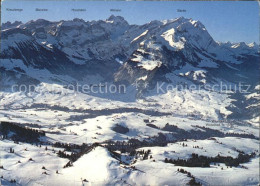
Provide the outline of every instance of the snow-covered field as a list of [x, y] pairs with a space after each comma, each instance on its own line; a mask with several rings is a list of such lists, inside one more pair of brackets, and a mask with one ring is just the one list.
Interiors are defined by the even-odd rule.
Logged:
[[[213, 129], [225, 133], [251, 134], [259, 138], [259, 129], [247, 123], [237, 123], [223, 119], [230, 113], [225, 109], [230, 103], [228, 96], [206, 91], [199, 94], [188, 90], [178, 91], [169, 91], [165, 94], [157, 95], [151, 94], [144, 99], [140, 99], [134, 102], [117, 101], [106, 98], [95, 97], [87, 94], [67, 92], [61, 86], [59, 91], [49, 91], [49, 84], [42, 84], [37, 87], [37, 92], [29, 94], [1, 92], [0, 120], [5, 121], [19, 123], [29, 127], [40, 129], [46, 132], [46, 136], [42, 138], [42, 142], [48, 142], [53, 143], [57, 142], [77, 144], [81, 145], [83, 143], [92, 144], [96, 142], [102, 143], [109, 140], [116, 141], [125, 141], [129, 139], [148, 140], [160, 133], [168, 136], [168, 140], [174, 140], [165, 146], [143, 147], [135, 150], [151, 150], [149, 158], [145, 160], [139, 155], [135, 156], [117, 151], [121, 156], [121, 161], [113, 156], [109, 150], [103, 145], [96, 147], [89, 152], [81, 156], [78, 160], [74, 162], [72, 167], [63, 167], [70, 159], [57, 156], [58, 151], [64, 149], [53, 147], [48, 144], [39, 145], [21, 142], [17, 144], [11, 140], [1, 139], [0, 152], [2, 185], [10, 185], [10, 180], [15, 179], [17, 185], [112, 185], [186, 185], [191, 181], [190, 177], [178, 171], [179, 167], [191, 173], [197, 181], [204, 185], [258, 185], [259, 163], [259, 140], [240, 137], [219, 137], [213, 135], [214, 139], [205, 138], [200, 140], [188, 139], [184, 141], [177, 139], [166, 130], [161, 130], [168, 124], [176, 126], [181, 130], [194, 132], [198, 130], [203, 132], [203, 127]], [[193, 167], [182, 167], [163, 162], [165, 158], [176, 159], [189, 159], [192, 153], [210, 157], [214, 157], [218, 155], [236, 158], [240, 151], [249, 154], [255, 152], [256, 156], [247, 163], [243, 163], [236, 167], [229, 168], [222, 163], [218, 165], [211, 164], [209, 168]], [[118, 125], [128, 128], [128, 132], [121, 133], [112, 129]], [[147, 126], [148, 122], [158, 128]], [[10, 153], [10, 148], [14, 149], [14, 153]], [[128, 162], [128, 165], [121, 162]]]
[[[205, 185], [257, 185], [259, 182], [259, 165], [258, 167], [259, 157], [253, 159], [248, 163], [244, 163], [237, 167], [230, 168], [221, 163], [218, 165], [212, 165], [208, 168], [190, 167], [182, 167], [164, 163], [163, 160], [166, 158], [188, 157], [191, 152], [202, 154], [209, 156], [214, 156], [218, 153], [234, 156], [238, 153], [233, 150], [234, 140], [236, 141], [235, 146], [238, 149], [245, 149], [250, 152], [254, 150], [258, 149], [258, 142], [247, 140], [246, 145], [236, 144], [241, 143], [241, 139], [233, 139], [224, 138], [216, 140], [223, 141], [222, 145], [215, 145], [212, 141], [187, 141], [188, 147], [184, 147], [178, 144], [170, 144], [166, 147], [148, 147], [143, 149], [151, 149], [152, 158], [145, 160], [141, 158], [137, 158], [136, 162], [130, 166], [121, 164], [118, 160], [114, 159], [106, 148], [101, 147], [97, 147], [87, 154], [84, 155], [73, 164], [73, 167], [65, 168], [62, 167], [69, 161], [64, 158], [59, 158], [55, 152], [56, 148], [50, 148], [46, 151], [45, 146], [37, 147], [35, 145], [23, 144], [24, 143], [16, 144], [8, 140], [1, 141], [1, 158], [6, 160], [1, 162], [4, 168], [0, 170], [3, 176], [2, 183], [5, 186], [11, 179], [15, 179], [18, 185], [82, 185], [82, 180], [86, 179], [85, 185], [103, 185], [107, 184], [120, 185], [175, 185], [185, 185], [189, 182], [190, 178], [176, 170], [182, 168], [192, 173], [198, 181]], [[191, 147], [193, 144], [198, 145], [204, 149], [194, 149]], [[9, 148], [15, 149], [15, 153], [9, 153]], [[247, 167], [247, 169], [241, 168], [241, 166]], [[32, 157], [32, 161], [28, 160]], [[135, 168], [131, 168], [134, 164]], [[233, 145], [226, 145], [231, 143]]]

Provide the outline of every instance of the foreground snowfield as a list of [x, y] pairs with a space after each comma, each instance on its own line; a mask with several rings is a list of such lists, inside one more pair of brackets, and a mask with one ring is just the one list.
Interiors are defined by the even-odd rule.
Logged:
[[[202, 96], [193, 91], [192, 93], [187, 90], [182, 92], [172, 91], [156, 96], [151, 94], [144, 99], [140, 99], [134, 102], [117, 101], [79, 93], [47, 92], [48, 84], [42, 84], [37, 88], [42, 90], [31, 94], [1, 92], [0, 120], [19, 123], [31, 127], [46, 131], [46, 136], [41, 138], [42, 145], [34, 143], [15, 143], [11, 140], [5, 139], [0, 140], [0, 156], [2, 168], [0, 173], [2, 185], [11, 185], [10, 180], [15, 179], [17, 185], [143, 185], [188, 185], [192, 178], [177, 170], [181, 168], [191, 173], [197, 181], [204, 185], [259, 185], [259, 140], [241, 137], [218, 137], [213, 134], [212, 139], [208, 138], [195, 140], [191, 139], [177, 139], [166, 130], [162, 130], [167, 124], [176, 126], [182, 131], [204, 131], [203, 127], [213, 129], [225, 133], [250, 134], [259, 138], [259, 128], [246, 122], [231, 122], [224, 119], [229, 113], [226, 108], [230, 103], [230, 99], [227, 94], [218, 94], [207, 92]], [[125, 141], [132, 138], [142, 140], [149, 140], [160, 133], [165, 135], [167, 140], [171, 141], [165, 146], [141, 147], [135, 151], [147, 150], [151, 151], [148, 158], [144, 159], [142, 155], [131, 156], [127, 153], [116, 151], [121, 156], [116, 158], [102, 143], [109, 140]], [[214, 157], [218, 155], [236, 158], [241, 151], [247, 154], [253, 153], [257, 155], [247, 163], [242, 163], [236, 167], [229, 167], [222, 163], [212, 164], [208, 167], [192, 167], [178, 166], [164, 162], [165, 158], [172, 159], [189, 159], [192, 153], [209, 157]], [[71, 153], [63, 148], [54, 147], [45, 142], [57, 142], [77, 144], [81, 145], [83, 143], [92, 144], [97, 142], [102, 144], [95, 147], [75, 161], [71, 167], [64, 168], [70, 159], [57, 156], [59, 150]], [[128, 128], [128, 132], [119, 132], [113, 129], [118, 125]], [[14, 149], [14, 153], [10, 153], [10, 148]]]
[[[97, 147], [87, 154], [84, 155], [73, 164], [73, 167], [63, 168], [67, 161], [66, 159], [57, 157], [52, 149], [45, 150], [44, 146], [38, 147], [26, 144], [16, 144], [6, 140], [1, 142], [1, 158], [8, 160], [3, 162], [4, 169], [0, 171], [4, 178], [1, 180], [3, 185], [9, 185], [9, 179], [16, 179], [17, 185], [81, 185], [83, 179], [85, 185], [130, 185], [185, 185], [189, 182], [190, 178], [176, 170], [182, 168], [190, 172], [204, 185], [257, 185], [259, 182], [259, 165], [258, 167], [259, 158], [254, 158], [248, 163], [241, 164], [239, 167], [228, 167], [221, 163], [219, 166], [211, 164], [210, 168], [200, 168], [182, 167], [164, 163], [163, 160], [166, 157], [176, 158], [175, 154], [183, 156], [187, 156], [191, 151], [188, 146], [184, 152], [179, 144], [170, 144], [166, 147], [161, 148], [154, 147], [150, 148], [153, 158], [146, 160], [137, 159], [137, 161], [134, 165], [135, 169], [130, 166], [123, 165], [117, 160], [113, 158], [107, 149], [101, 147]], [[210, 146], [204, 146], [205, 142], [202, 141], [202, 142], [195, 143], [212, 153], [218, 153]], [[232, 152], [232, 148], [226, 147], [224, 144], [221, 148], [215, 147], [225, 153]], [[11, 155], [8, 151], [10, 147], [15, 148], [15, 153]], [[248, 144], [253, 146], [257, 149], [256, 142]], [[235, 139], [221, 139], [228, 142]], [[242, 165], [248, 168], [246, 169], [241, 168]], [[32, 157], [32, 161], [28, 160]], [[42, 169], [43, 165], [46, 169]], [[172, 153], [173, 149], [176, 152]], [[48, 174], [43, 174], [45, 172]]]

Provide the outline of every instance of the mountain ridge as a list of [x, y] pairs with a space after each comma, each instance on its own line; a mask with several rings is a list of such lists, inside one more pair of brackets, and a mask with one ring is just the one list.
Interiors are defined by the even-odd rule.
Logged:
[[[220, 79], [234, 83], [238, 80], [244, 80], [241, 74], [245, 74], [242, 66], [247, 66], [247, 61], [253, 61], [253, 66], [258, 66], [257, 59], [259, 59], [259, 46], [255, 43], [247, 44], [243, 42], [234, 44], [230, 42], [224, 43], [216, 42], [211, 36], [201, 22], [181, 17], [175, 19], [160, 21], [152, 21], [143, 25], [129, 25], [123, 17], [111, 15], [108, 19], [95, 21], [86, 21], [77, 18], [67, 21], [62, 20], [52, 22], [47, 20], [41, 19], [24, 23], [18, 22], [2, 24], [1, 36], [2, 40], [1, 45], [1, 53], [0, 58], [5, 62], [1, 64], [2, 71], [10, 70], [10, 65], [21, 71], [26, 71], [26, 68], [46, 70], [57, 75], [67, 75], [78, 81], [89, 75], [99, 74], [104, 80], [108, 80], [117, 83], [125, 83], [129, 85], [141, 80], [151, 84], [159, 80], [170, 82], [165, 75], [181, 71], [187, 71], [185, 75], [177, 75], [203, 85], [208, 82], [215, 83], [214, 79]], [[223, 74], [222, 71], [236, 72], [239, 67], [240, 70], [239, 75], [231, 80], [226, 74], [220, 77], [217, 73], [213, 73], [210, 71], [218, 71], [219, 74]], [[17, 62], [24, 63], [25, 67], [22, 68]], [[142, 77], [150, 77], [146, 79]]]

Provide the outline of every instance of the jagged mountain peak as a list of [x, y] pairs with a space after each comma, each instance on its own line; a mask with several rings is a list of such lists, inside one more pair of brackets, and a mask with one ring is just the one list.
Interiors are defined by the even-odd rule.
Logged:
[[186, 18], [185, 18], [182, 16], [174, 19], [168, 19], [160, 21], [165, 24], [173, 23], [173, 22], [177, 23], [181, 23], [190, 20]]
[[248, 47], [256, 50], [259, 51], [259, 46], [256, 42], [252, 42], [252, 43], [247, 44]]
[[44, 19], [38, 19], [36, 20], [32, 20], [24, 24], [27, 25], [41, 25], [42, 26], [50, 23], [52, 22]]
[[204, 25], [205, 24], [203, 24], [199, 21], [197, 20], [189, 19], [189, 22], [193, 25], [195, 26], [193, 27], [197, 27], [201, 29], [206, 29]]
[[1, 27], [2, 30], [13, 28], [17, 27], [22, 24], [24, 24], [20, 21], [16, 21], [12, 23], [10, 21], [6, 21], [8, 22], [2, 24]]
[[259, 45], [255, 42], [251, 42], [253, 43], [246, 44], [250, 47], [254, 47]]
[[119, 23], [124, 24], [128, 24], [128, 23], [122, 16], [118, 16], [112, 15], [107, 19], [106, 18], [106, 22], [117, 24], [121, 24]]
[[244, 50], [250, 50], [256, 52], [258, 51], [259, 47], [260, 46], [256, 43], [255, 42], [247, 44], [248, 43], [243, 42], [240, 42], [236, 43], [229, 43], [229, 44], [228, 46], [227, 44], [223, 46], [230, 47], [231, 49]]
[[78, 18], [74, 18], [73, 21], [76, 22], [85, 22], [85, 20]]
[[193, 27], [197, 27], [204, 28], [206, 27], [198, 20], [195, 20], [191, 18], [186, 18], [182, 16], [174, 19], [167, 19], [160, 22], [163, 22], [165, 24], [176, 23], [174, 24], [180, 25], [185, 23], [187, 24], [191, 24], [195, 26]]
[[[209, 48], [213, 48], [217, 47], [217, 44], [208, 32], [203, 24], [199, 21], [194, 20], [190, 18], [179, 17], [179, 18], [167, 20], [160, 21], [161, 25], [156, 22], [155, 21], [152, 25], [152, 22], [149, 23], [150, 27], [148, 25], [147, 27], [150, 33], [154, 33], [158, 41], [158, 39], [167, 46], [169, 45], [169, 49], [173, 48], [179, 50], [179, 49], [183, 49], [185, 44], [189, 45], [191, 47], [195, 47], [199, 49], [208, 50]], [[149, 28], [153, 28], [153, 31], [149, 30]], [[164, 40], [159, 39], [161, 38]]]

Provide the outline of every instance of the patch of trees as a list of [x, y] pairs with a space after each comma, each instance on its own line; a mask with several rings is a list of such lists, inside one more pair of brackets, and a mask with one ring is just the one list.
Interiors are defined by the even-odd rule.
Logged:
[[[150, 156], [150, 160], [152, 157], [152, 155], [150, 155], [151, 151], [152, 150], [146, 150], [148, 151], [142, 150], [138, 151], [134, 150], [130, 152], [129, 155], [130, 156], [136, 156], [140, 155], [142, 158], [142, 160], [145, 160], [149, 158], [149, 154]], [[127, 165], [129, 165], [129, 163], [125, 162], [124, 163], [121, 159], [121, 154], [111, 150], [112, 149], [108, 149], [112, 157], [120, 161], [120, 163]]]
[[202, 184], [201, 183], [196, 181], [194, 176], [191, 176], [191, 180], [189, 181], [188, 185], [193, 186], [202, 186]]
[[145, 119], [143, 120], [145, 123], [149, 123], [151, 121], [149, 119]]
[[187, 176], [191, 178], [191, 179], [188, 184], [188, 185], [193, 186], [201, 186], [202, 184], [201, 183], [196, 181], [195, 177], [189, 172], [183, 169], [179, 169], [176, 171], [183, 173], [183, 174], [187, 174]]
[[180, 140], [184, 140], [188, 138], [191, 139], [205, 139], [209, 138], [213, 136], [224, 137], [224, 133], [221, 132], [217, 130], [207, 130], [209, 131], [193, 130], [187, 131], [178, 127], [174, 125], [170, 125], [168, 122], [163, 128], [155, 127], [156, 126], [146, 125], [153, 128], [161, 129], [159, 130], [167, 131], [173, 133], [174, 139]]
[[120, 161], [120, 163], [122, 163], [121, 160], [121, 154], [118, 153], [114, 151], [111, 151], [109, 148], [108, 150], [113, 158], [114, 158]]
[[248, 134], [244, 133], [245, 134], [235, 133], [226, 133], [225, 136], [232, 137], [237, 137], [246, 138], [255, 139], [259, 139], [257, 137], [252, 134]]
[[201, 140], [210, 138], [211, 140], [212, 138], [212, 136], [217, 137], [237, 137], [255, 139], [259, 139], [252, 134], [248, 134], [230, 133], [224, 133], [218, 130], [196, 125], [192, 127], [195, 127], [203, 130], [193, 130], [187, 131], [178, 127], [174, 125], [170, 125], [168, 122], [163, 128], [160, 128], [153, 124], [146, 124], [147, 126], [161, 130], [166, 131], [173, 133], [174, 139], [180, 140], [189, 139], [201, 139]]
[[70, 160], [66, 165], [65, 164], [63, 168], [72, 167], [73, 165], [73, 164]]
[[70, 159], [71, 155], [66, 153], [66, 152], [59, 150], [57, 154], [58, 154], [59, 157], [64, 158]]
[[168, 122], [162, 129], [162, 130], [166, 131], [179, 133], [186, 132], [184, 129], [181, 129], [174, 125], [170, 125]]
[[127, 141], [112, 141], [112, 140], [104, 142], [104, 146], [111, 151], [117, 151], [117, 150], [122, 152], [123, 153], [127, 152], [131, 153], [132, 152], [136, 150], [134, 149], [136, 149], [143, 146], [144, 145], [142, 141], [140, 141], [137, 139], [131, 139]]
[[[165, 141], [165, 138], [159, 134], [159, 135], [155, 137], [151, 137], [141, 141], [137, 139], [130, 139], [127, 141], [112, 141], [112, 140], [104, 142], [104, 147], [108, 148], [111, 151], [120, 151], [123, 153], [127, 152], [133, 155], [135, 154], [135, 150], [138, 148], [145, 147], [159, 146], [163, 146], [167, 145], [167, 143], [161, 141]], [[163, 139], [162, 140], [159, 138], [163, 137]]]
[[118, 133], [125, 134], [129, 132], [129, 129], [128, 128], [118, 124], [117, 124], [111, 129], [114, 131]]
[[157, 129], [161, 129], [160, 128], [153, 124], [149, 124], [151, 123], [147, 124], [146, 125], [146, 126]]
[[14, 149], [12, 148], [10, 148], [10, 153], [14, 153]]
[[78, 150], [82, 150], [88, 147], [90, 145], [88, 145], [84, 143], [81, 145], [74, 144], [64, 143], [56, 142], [51, 146], [59, 148], [63, 148], [67, 151], [73, 151], [77, 149]]
[[15, 179], [11, 179], [10, 182], [11, 183], [16, 183], [16, 180]]
[[[15, 141], [30, 142], [38, 142], [40, 137], [43, 136], [45, 136], [45, 132], [43, 131], [22, 126], [16, 123], [8, 122], [1, 122], [0, 127], [1, 130], [0, 130], [2, 134], [4, 139], [9, 138]], [[12, 134], [9, 136], [10, 132]]]
[[244, 133], [245, 134], [237, 133], [224, 133], [219, 131], [215, 129], [212, 129], [207, 127], [195, 125], [194, 127], [196, 127], [202, 129], [206, 132], [208, 133], [215, 134], [214, 136], [219, 137], [239, 137], [243, 138], [258, 139], [257, 137], [252, 134], [248, 134]]
[[213, 163], [225, 163], [226, 166], [231, 166], [229, 167], [235, 166], [239, 166], [240, 163], [244, 163], [249, 162], [251, 158], [255, 157], [255, 152], [254, 152], [250, 154], [245, 154], [239, 153], [238, 157], [236, 158], [229, 156], [226, 157], [218, 155], [215, 157], [199, 156], [198, 154], [192, 153], [192, 157], [186, 160], [184, 159], [180, 159], [178, 158], [177, 160], [169, 159], [165, 158], [165, 163], [170, 163], [174, 164], [178, 166], [195, 167], [210, 167], [210, 164]]
[[138, 154], [142, 156], [143, 156], [143, 160], [144, 160], [148, 159], [149, 155], [151, 152], [151, 150], [149, 149], [146, 151], [142, 150], [140, 151], [136, 151], [136, 155], [138, 155]]
[[65, 153], [67, 152], [62, 151], [58, 151], [58, 153], [57, 153], [59, 157], [66, 158], [70, 160], [70, 162], [74, 162], [78, 159], [83, 155], [90, 152], [92, 150], [96, 147], [100, 145], [99, 143], [95, 143], [91, 145], [84, 144], [81, 146], [80, 147], [79, 151], [77, 152], [73, 152], [70, 154]]

